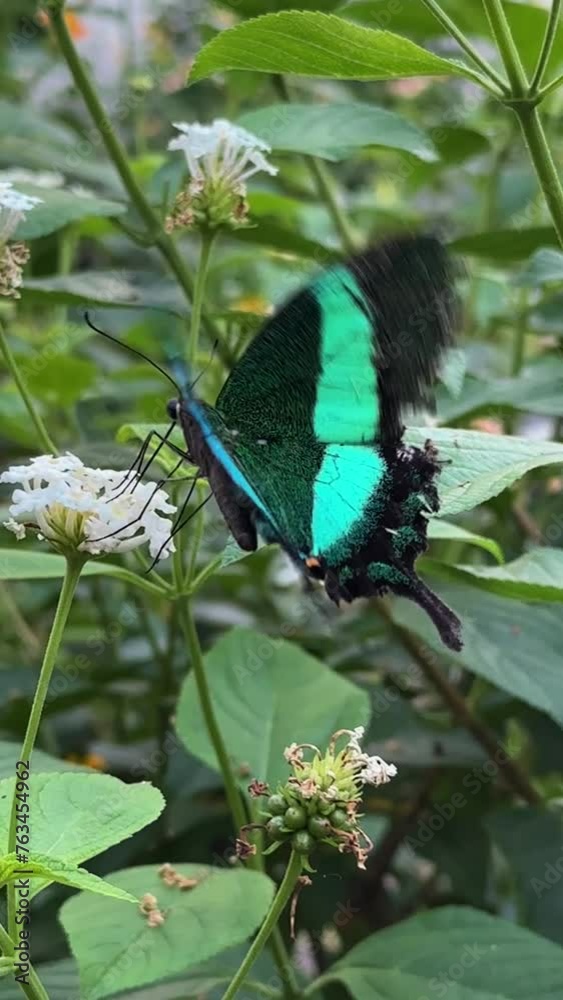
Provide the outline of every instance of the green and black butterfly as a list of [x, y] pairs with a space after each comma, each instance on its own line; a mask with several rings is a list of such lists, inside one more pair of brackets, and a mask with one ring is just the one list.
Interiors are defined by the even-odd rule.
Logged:
[[416, 575], [413, 562], [426, 547], [427, 517], [439, 509], [435, 479], [441, 468], [430, 440], [422, 450], [404, 445], [401, 409], [424, 401], [445, 347], [451, 342], [457, 314], [451, 266], [442, 244], [433, 237], [406, 237], [392, 240], [328, 269], [290, 300], [264, 326], [228, 378], [212, 408], [190, 393], [169, 405], [169, 412], [182, 426], [189, 455], [207, 479], [233, 537], [244, 550], [255, 550], [258, 536], [281, 545], [309, 576], [324, 581], [327, 594], [336, 603], [391, 591], [411, 599], [427, 611], [449, 649], [461, 649], [460, 621]]

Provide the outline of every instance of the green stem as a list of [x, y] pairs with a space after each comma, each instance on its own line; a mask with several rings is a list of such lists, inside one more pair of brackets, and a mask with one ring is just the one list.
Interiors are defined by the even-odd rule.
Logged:
[[520, 373], [524, 360], [525, 346], [525, 339], [527, 328], [528, 311], [527, 310], [527, 292], [521, 291], [517, 315], [515, 320], [511, 370], [511, 375], [514, 377]]
[[456, 41], [462, 49], [487, 77], [499, 87], [501, 92], [508, 92], [507, 83], [496, 71], [479, 53], [457, 25], [451, 19], [435, 0], [422, 0], [422, 2]]
[[482, 0], [511, 85], [512, 107], [517, 117], [560, 242], [563, 247], [563, 189], [536, 105], [537, 101], [530, 93], [526, 74], [508, 22], [503, 8], [501, 0]]
[[19, 371], [18, 367], [7, 340], [3, 325], [0, 321], [0, 346], [7, 366], [12, 376], [33, 424], [37, 432], [42, 449], [46, 453], [57, 455], [58, 451], [50, 438], [41, 416], [37, 412], [26, 385]]
[[[304, 160], [313, 178], [320, 197], [325, 203], [341, 242], [343, 249], [351, 255], [357, 249], [354, 234], [339, 203], [330, 174], [322, 161], [313, 156], [304, 155]], [[277, 73], [272, 79], [274, 88], [281, 99], [287, 103], [291, 103], [291, 95], [284, 77]]]
[[555, 40], [561, 9], [562, 0], [553, 0], [538, 61], [530, 86], [530, 94], [534, 95], [539, 91], [551, 54]]
[[519, 52], [513, 38], [511, 30], [502, 5], [502, 0], [483, 0], [484, 7], [506, 71], [510, 85], [512, 98], [523, 98], [528, 93], [528, 83], [525, 71], [521, 61]]
[[[56, 662], [62, 638], [76, 588], [84, 562], [83, 558], [77, 559], [68, 558], [66, 569], [53, 622], [48, 640], [20, 755], [20, 760], [27, 761], [31, 758], [38, 732], [51, 678]], [[16, 801], [16, 782], [12, 798], [7, 846], [7, 853], [16, 852]], [[12, 881], [8, 886], [8, 921], [10, 934], [15, 943], [16, 928], [15, 921], [15, 887]]]
[[320, 197], [324, 200], [342, 244], [347, 253], [353, 254], [357, 249], [353, 232], [346, 216], [339, 203], [330, 174], [321, 160], [312, 156], [306, 156], [306, 161], [317, 188]]
[[225, 788], [229, 808], [237, 831], [246, 824], [246, 818], [242, 800], [218, 723], [216, 719], [206, 676], [202, 652], [195, 624], [190, 599], [181, 596], [178, 601], [180, 623], [184, 632], [206, 727], [217, 757]]
[[191, 373], [195, 368], [204, 295], [206, 279], [214, 240], [214, 233], [210, 230], [203, 230], [201, 237], [201, 251], [194, 286], [190, 328], [187, 351], [187, 361]]
[[[129, 164], [126, 151], [116, 134], [77, 52], [64, 19], [64, 0], [58, 0], [51, 7], [51, 24], [62, 54], [68, 66], [77, 89], [81, 94], [109, 155], [115, 165], [132, 203], [147, 229], [147, 237], [158, 249], [175, 275], [187, 298], [191, 303], [194, 293], [194, 284], [192, 276], [185, 264], [172, 238], [163, 229], [158, 215], [146, 198]], [[209, 334], [217, 339], [224, 355], [225, 347], [221, 340], [221, 332], [215, 323], [204, 314], [204, 321]]]
[[563, 74], [561, 74], [555, 78], [549, 83], [544, 86], [536, 95], [538, 103], [550, 94], [556, 90], [563, 86]]
[[539, 113], [537, 108], [523, 104], [514, 107], [527, 146], [560, 243], [563, 248], [563, 188], [556, 168]]
[[257, 959], [278, 923], [282, 913], [291, 897], [302, 869], [302, 860], [299, 854], [292, 852], [284, 876], [264, 921], [260, 929], [222, 999], [223, 1000], [232, 1000], [236, 995], [243, 984], [254, 963]]
[[[29, 973], [28, 976], [29, 980], [28, 984], [20, 982], [18, 984], [23, 993], [31, 1000], [49, 1000], [48, 995], [37, 974], [30, 963]], [[0, 923], [0, 947], [4, 956], [11, 957], [14, 955], [14, 943], [4, 927]]]

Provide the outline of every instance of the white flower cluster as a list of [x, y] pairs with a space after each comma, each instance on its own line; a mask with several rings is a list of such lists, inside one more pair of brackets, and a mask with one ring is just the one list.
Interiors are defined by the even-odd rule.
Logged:
[[19, 484], [20, 488], [14, 490], [9, 510], [10, 518], [4, 525], [20, 539], [25, 537], [27, 527], [34, 528], [59, 551], [77, 550], [92, 555], [130, 551], [147, 543], [153, 558], [160, 554], [163, 558], [174, 551], [169, 516], [177, 511], [164, 490], [137, 481], [136, 477], [118, 471], [87, 468], [75, 455], [69, 453], [59, 457], [49, 455], [39, 456], [25, 465], [11, 467], [0, 475], [0, 483]]
[[169, 150], [182, 150], [185, 155], [191, 179], [191, 194], [196, 193], [202, 190], [207, 181], [230, 187], [241, 195], [245, 195], [245, 181], [258, 171], [264, 171], [272, 175], [278, 174], [277, 168], [270, 164], [263, 154], [272, 150], [267, 144], [245, 129], [222, 119], [216, 119], [210, 126], [197, 123], [189, 124], [184, 122], [174, 123], [174, 127], [182, 134], [169, 141]]
[[26, 195], [16, 190], [10, 181], [0, 181], [0, 246], [4, 245], [11, 237], [25, 214], [42, 201], [40, 198]]
[[359, 781], [377, 786], [387, 783], [398, 773], [395, 764], [387, 764], [381, 757], [368, 755], [362, 748], [361, 743], [365, 735], [365, 729], [362, 725], [350, 731], [350, 738], [347, 745], [348, 751], [355, 765], [362, 767], [358, 775]]

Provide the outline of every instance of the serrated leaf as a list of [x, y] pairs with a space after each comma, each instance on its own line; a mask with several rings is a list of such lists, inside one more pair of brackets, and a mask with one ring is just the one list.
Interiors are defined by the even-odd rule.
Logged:
[[0, 859], [0, 884], [21, 877], [21, 869], [25, 868], [25, 874], [49, 883], [53, 882], [123, 901], [137, 903], [137, 899], [129, 893], [122, 889], [76, 865], [55, 857], [31, 851], [24, 865], [18, 861], [15, 854], [9, 854]]
[[[369, 716], [369, 702], [366, 694], [304, 651], [288, 642], [238, 627], [226, 634], [205, 657], [205, 667], [217, 719], [229, 754], [240, 774], [241, 785], [246, 789], [251, 778], [266, 780], [273, 786], [289, 775], [283, 751], [292, 742], [308, 742], [324, 748], [332, 733], [341, 728], [351, 728], [366, 723]], [[182, 689], [176, 719], [177, 732], [189, 751], [210, 766], [218, 770], [218, 762], [205, 725], [193, 675], [188, 675]]]
[[410, 153], [423, 161], [432, 162], [439, 158], [437, 150], [428, 136], [420, 129], [398, 114], [372, 105], [357, 103], [335, 104], [303, 104], [292, 103], [274, 105], [245, 113], [239, 120], [239, 124], [267, 142], [274, 151], [278, 150], [309, 154], [332, 160], [345, 159], [351, 150], [368, 146], [377, 146], [402, 150]]
[[[60, 918], [79, 966], [81, 990], [91, 1000], [97, 1000], [123, 990], [155, 982], [195, 966], [235, 944], [245, 941], [256, 929], [265, 915], [273, 896], [274, 885], [265, 874], [244, 870], [224, 870], [196, 864], [182, 864], [176, 867], [181, 875], [199, 880], [195, 887], [186, 891], [166, 885], [159, 876], [157, 866], [145, 866], [112, 873], [113, 884], [139, 898], [149, 893], [155, 897], [165, 921], [159, 926], [150, 927], [146, 918], [138, 909], [117, 907], [111, 901], [88, 894], [81, 894], [65, 902], [60, 912]], [[132, 953], [138, 957], [133, 961], [129, 960]]]
[[[147, 782], [127, 784], [110, 775], [93, 773], [57, 773], [39, 774], [33, 771], [29, 783], [29, 811], [33, 819], [33, 850], [42, 854], [55, 856], [77, 865], [93, 857], [113, 845], [121, 842], [156, 819], [164, 807], [164, 800], [160, 792]], [[9, 821], [15, 778], [0, 780], [0, 853], [7, 854]], [[49, 882], [33, 880], [35, 893]]]
[[546, 465], [563, 463], [563, 444], [552, 442], [540, 442], [516, 437], [491, 435], [479, 432], [446, 428], [406, 428], [405, 441], [422, 448], [428, 438], [438, 447], [439, 459], [450, 463], [443, 466], [438, 484], [441, 503], [440, 514], [446, 517], [468, 510], [497, 495], [529, 471]]
[[[563, 674], [561, 670], [561, 650], [563, 643], [563, 621], [558, 603], [535, 603], [532, 609], [528, 603], [481, 590], [473, 580], [445, 578], [442, 566], [438, 576], [432, 571], [427, 578], [433, 589], [455, 611], [462, 623], [463, 649], [454, 655], [456, 666], [478, 675], [515, 698], [544, 712], [561, 725], [563, 721]], [[434, 654], [444, 657], [450, 657], [435, 629], [424, 612], [408, 600], [399, 599], [392, 602], [392, 613], [395, 620], [417, 634]], [[425, 574], [433, 568], [426, 563]]]
[[359, 26], [330, 14], [315, 12], [286, 11], [278, 14], [266, 14], [221, 32], [199, 51], [190, 73], [191, 83], [220, 71], [237, 69], [271, 73], [295, 73], [300, 75], [357, 80], [376, 80], [425, 75], [450, 75], [475, 78], [476, 74], [462, 64], [441, 58], [400, 36]]
[[563, 951], [552, 943], [507, 921], [470, 908], [447, 906], [418, 915], [370, 936], [354, 947], [317, 982], [318, 987], [335, 980], [344, 984], [355, 1000], [411, 1000], [437, 994], [436, 987], [443, 988], [450, 1000], [553, 1000], [563, 989]]

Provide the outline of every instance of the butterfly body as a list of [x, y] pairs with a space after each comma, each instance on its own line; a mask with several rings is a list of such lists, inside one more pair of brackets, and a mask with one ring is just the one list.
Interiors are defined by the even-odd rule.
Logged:
[[337, 602], [393, 591], [417, 601], [431, 615], [448, 647], [460, 649], [459, 622], [416, 575], [413, 562], [426, 547], [427, 517], [439, 509], [435, 480], [441, 466], [429, 441], [424, 450], [404, 446], [400, 407], [421, 402], [451, 335], [455, 311], [447, 260], [439, 243], [431, 238], [404, 238], [363, 254], [322, 274], [271, 318], [231, 373], [213, 408], [187, 393], [177, 410], [191, 457], [206, 476], [223, 515], [238, 544], [248, 552], [256, 548], [259, 535], [269, 542], [279, 542], [309, 577], [324, 580], [328, 597]]

